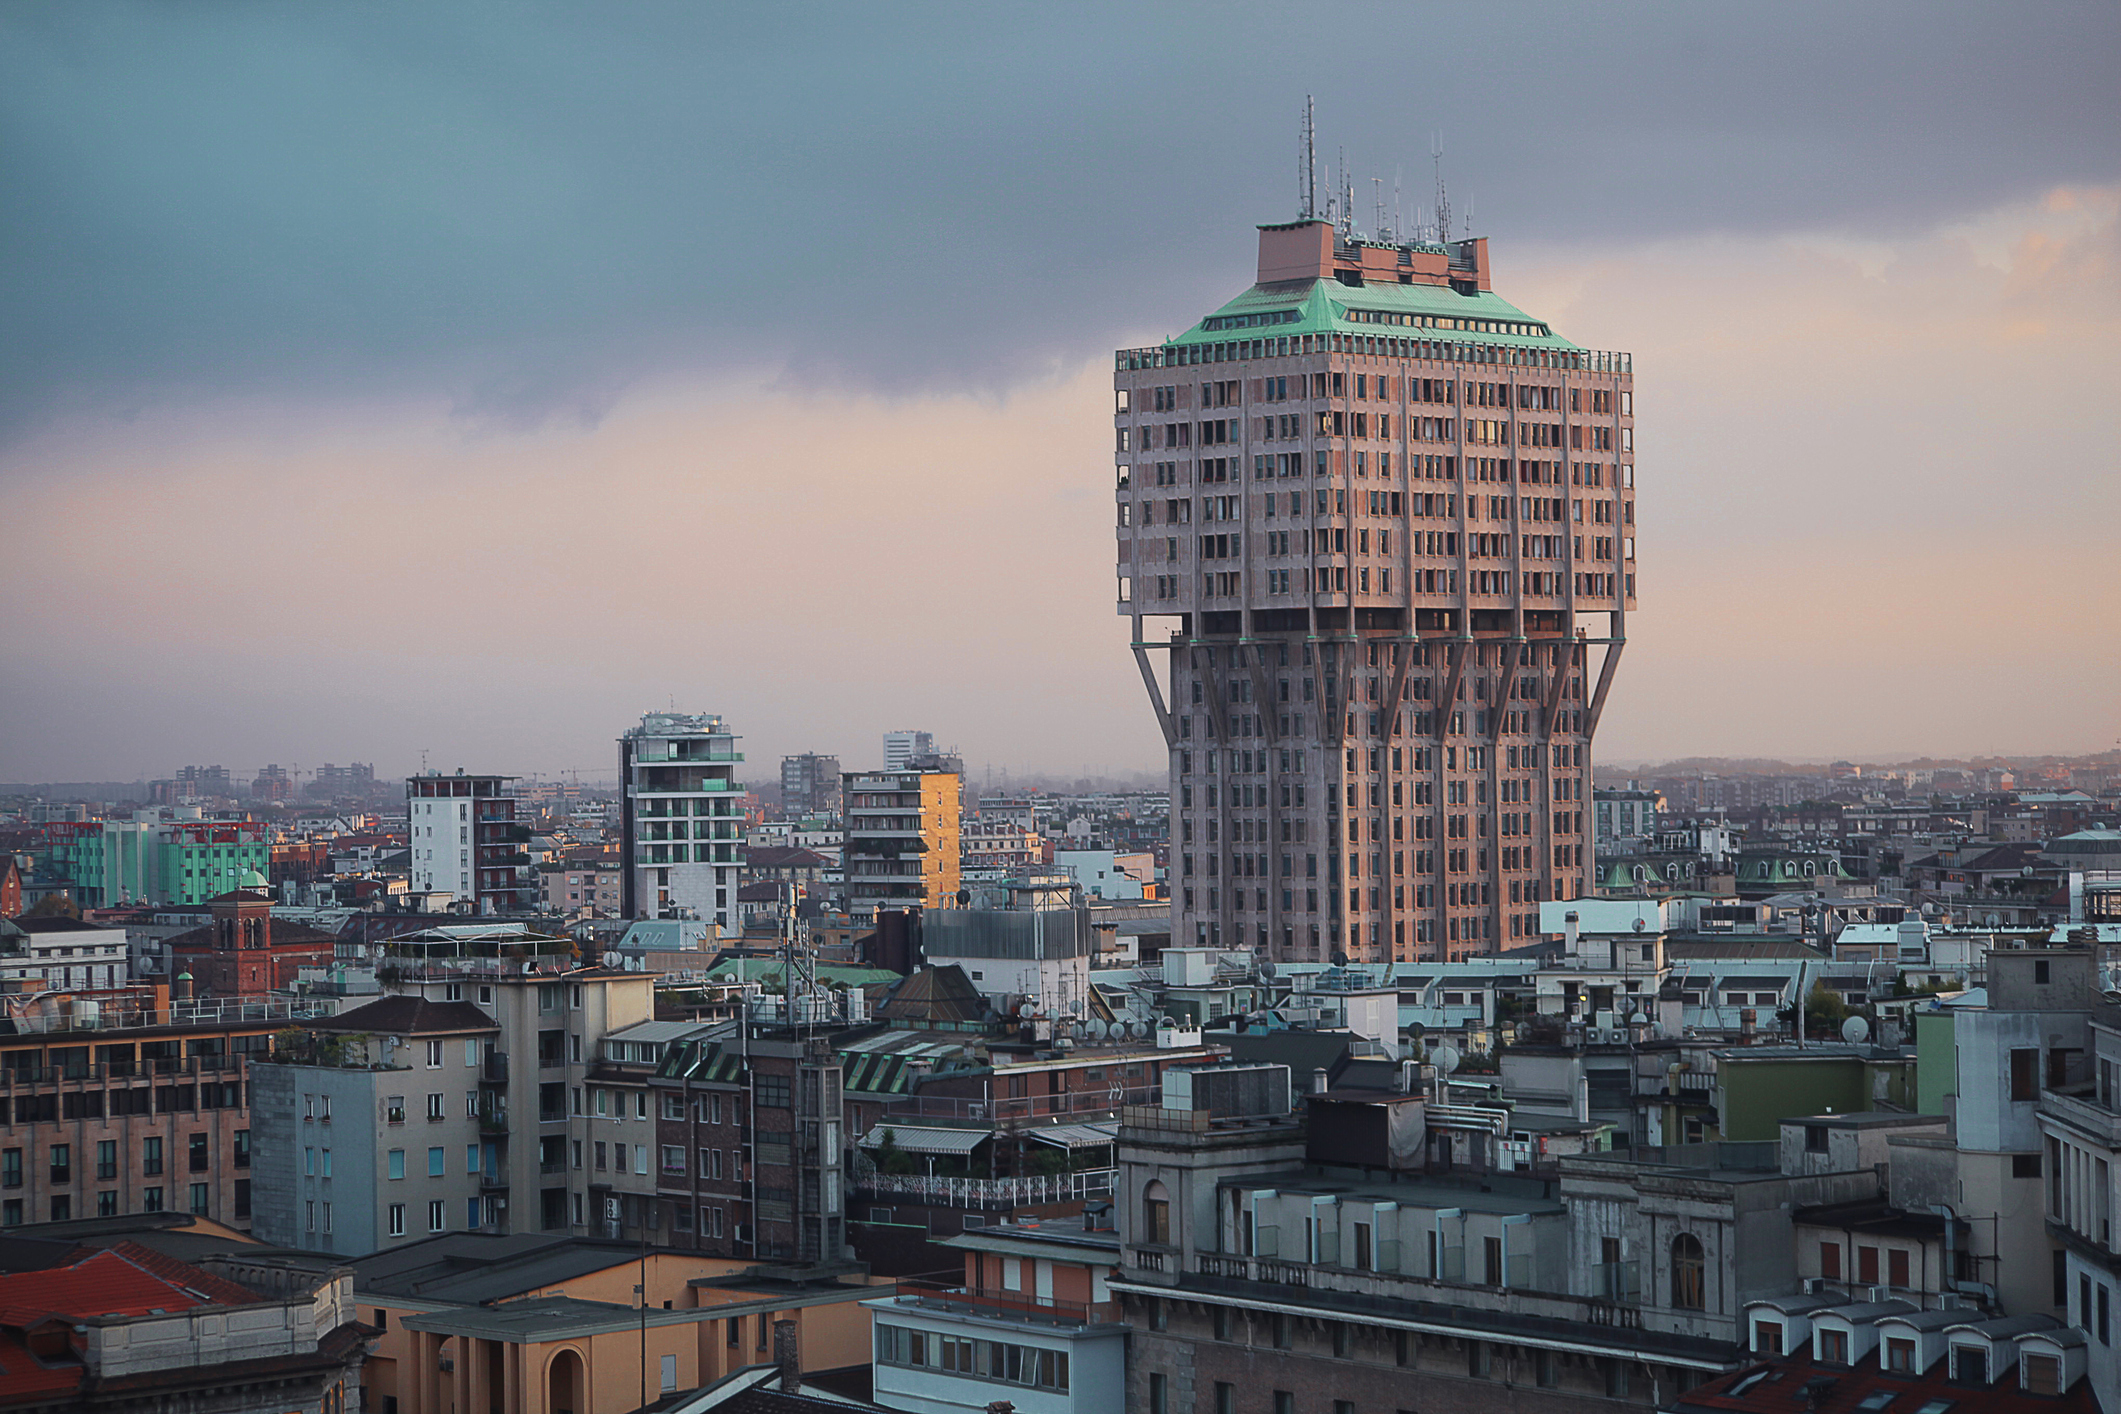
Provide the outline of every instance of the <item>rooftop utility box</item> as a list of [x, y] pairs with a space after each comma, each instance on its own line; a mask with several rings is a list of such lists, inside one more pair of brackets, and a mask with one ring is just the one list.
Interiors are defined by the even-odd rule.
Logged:
[[1162, 1099], [1164, 1109], [1184, 1111], [1207, 1111], [1211, 1119], [1282, 1116], [1291, 1113], [1291, 1070], [1282, 1064], [1252, 1063], [1173, 1069], [1163, 1076]]

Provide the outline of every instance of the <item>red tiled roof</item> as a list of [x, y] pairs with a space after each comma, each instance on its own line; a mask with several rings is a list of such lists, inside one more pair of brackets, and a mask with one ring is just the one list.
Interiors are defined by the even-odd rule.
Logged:
[[[1950, 1380], [1948, 1358], [1936, 1358], [1927, 1374], [1911, 1375], [1883, 1371], [1875, 1351], [1853, 1366], [1818, 1364], [1806, 1354], [1753, 1365], [1678, 1396], [1670, 1405], [1681, 1414], [1727, 1411], [1733, 1414], [1913, 1414], [1932, 1401], [1947, 1401], [1965, 1414], [2099, 1414], [2089, 1379], [2082, 1376], [2060, 1396], [2035, 1395], [2021, 1390], [2015, 1367], [2004, 1378], [1986, 1386], [1970, 1386]], [[1865, 1405], [1871, 1396], [1889, 1396], [1885, 1403]]]
[[248, 1290], [179, 1262], [161, 1258], [136, 1244], [126, 1243], [93, 1252], [68, 1266], [38, 1271], [0, 1275], [0, 1327], [23, 1331], [51, 1317], [138, 1316], [184, 1310], [211, 1304], [252, 1304], [263, 1299]]
[[24, 1339], [15, 1332], [0, 1328], [0, 1401], [10, 1404], [35, 1400], [40, 1397], [77, 1388], [83, 1379], [85, 1369], [79, 1364], [47, 1365], [32, 1354]]
[[232, 1306], [256, 1304], [266, 1298], [259, 1293], [232, 1281], [191, 1265], [158, 1250], [130, 1241], [121, 1241], [104, 1250], [117, 1252], [148, 1271], [205, 1297], [212, 1303]]

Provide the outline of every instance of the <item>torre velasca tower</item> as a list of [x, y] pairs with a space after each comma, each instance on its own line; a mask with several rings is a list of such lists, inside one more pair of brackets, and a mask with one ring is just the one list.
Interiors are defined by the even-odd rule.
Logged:
[[1539, 902], [1580, 896], [1590, 879], [1591, 744], [1619, 661], [1636, 586], [1631, 358], [1581, 348], [1492, 292], [1486, 240], [1362, 240], [1343, 225], [1310, 218], [1260, 228], [1256, 283], [1180, 337], [1116, 355], [1118, 611], [1133, 622], [1135, 653], [1170, 750], [1174, 943], [1255, 948], [1280, 959], [1435, 960], [1493, 951], [1537, 937]]

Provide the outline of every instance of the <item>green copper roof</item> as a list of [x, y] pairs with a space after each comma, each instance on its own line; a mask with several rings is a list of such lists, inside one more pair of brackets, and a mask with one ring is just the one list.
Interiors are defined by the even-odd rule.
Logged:
[[1235, 339], [1344, 332], [1457, 342], [1476, 341], [1518, 347], [1580, 351], [1580, 347], [1551, 333], [1550, 327], [1489, 291], [1461, 295], [1449, 287], [1424, 284], [1377, 283], [1356, 287], [1328, 279], [1255, 284], [1186, 332], [1166, 342], [1170, 347], [1209, 344]]

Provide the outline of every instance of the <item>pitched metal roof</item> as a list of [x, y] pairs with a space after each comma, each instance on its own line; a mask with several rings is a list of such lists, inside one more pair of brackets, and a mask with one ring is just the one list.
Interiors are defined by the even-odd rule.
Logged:
[[[1250, 335], [1254, 329], [1277, 337], [1342, 331], [1391, 332], [1400, 336], [1440, 342], [1474, 341], [1512, 346], [1577, 351], [1580, 347], [1550, 332], [1501, 332], [1463, 327], [1475, 322], [1551, 330], [1549, 326], [1489, 291], [1461, 294], [1448, 285], [1384, 283], [1348, 286], [1333, 279], [1258, 283], [1229, 301], [1185, 333], [1167, 341], [1170, 346], [1214, 343]], [[1352, 311], [1428, 322], [1379, 326], [1349, 316]], [[1260, 317], [1258, 325], [1226, 326], [1222, 321]]]
[[891, 1136], [895, 1147], [905, 1152], [941, 1156], [958, 1156], [967, 1154], [994, 1134], [993, 1129], [959, 1129], [928, 1127], [880, 1122], [857, 1141], [860, 1148], [878, 1148], [887, 1131]]
[[417, 996], [399, 994], [384, 997], [334, 1016], [317, 1018], [304, 1023], [312, 1029], [390, 1034], [457, 1033], [496, 1030], [498, 1023], [472, 1002], [433, 1002]]
[[1024, 1136], [1032, 1141], [1070, 1149], [1109, 1145], [1116, 1142], [1118, 1123], [1113, 1121], [1104, 1123], [1065, 1124], [1023, 1131]]

